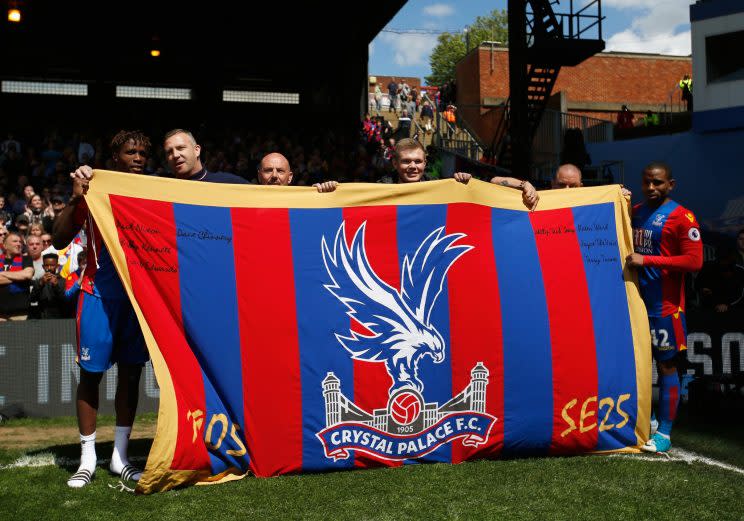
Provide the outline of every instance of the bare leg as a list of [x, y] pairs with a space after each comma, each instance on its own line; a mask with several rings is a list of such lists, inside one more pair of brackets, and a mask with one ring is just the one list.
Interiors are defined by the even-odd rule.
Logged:
[[118, 378], [115, 399], [116, 425], [132, 427], [135, 418], [139, 393], [139, 385], [142, 369], [142, 365], [125, 365], [120, 363], [118, 366]]
[[99, 385], [104, 373], [93, 373], [80, 369], [80, 381], [77, 387], [77, 394], [76, 401], [78, 422], [79, 430], [82, 435], [90, 435], [96, 431], [96, 426], [97, 414], [99, 406]]
[[88, 484], [92, 479], [96, 469], [97, 459], [95, 448], [97, 411], [99, 406], [99, 386], [103, 373], [92, 373], [80, 368], [80, 381], [77, 388], [76, 404], [81, 445], [81, 452], [80, 465], [77, 471], [67, 482], [68, 486], [75, 488], [80, 488]]
[[127, 454], [129, 438], [131, 433], [131, 428], [135, 419], [139, 392], [139, 385], [142, 369], [142, 365], [126, 365], [119, 363], [119, 370], [115, 400], [116, 422], [114, 447], [110, 465], [110, 470], [124, 479], [138, 481], [143, 471], [130, 465]]

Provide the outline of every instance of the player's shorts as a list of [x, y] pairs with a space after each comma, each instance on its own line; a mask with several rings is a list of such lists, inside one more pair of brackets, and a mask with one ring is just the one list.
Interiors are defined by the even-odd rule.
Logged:
[[649, 317], [649, 323], [651, 332], [652, 346], [652, 351], [654, 359], [658, 361], [667, 361], [672, 359], [679, 353], [687, 349], [686, 342], [686, 323], [684, 311], [679, 313], [663, 317]]
[[128, 299], [103, 299], [84, 292], [80, 292], [77, 311], [76, 323], [78, 345], [76, 361], [81, 368], [89, 372], [98, 373], [104, 372], [115, 363], [134, 365], [144, 364], [149, 358], [141, 330], [132, 306]]

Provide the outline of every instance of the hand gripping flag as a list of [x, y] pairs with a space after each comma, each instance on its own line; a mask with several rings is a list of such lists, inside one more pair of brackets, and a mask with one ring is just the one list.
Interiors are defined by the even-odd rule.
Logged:
[[244, 186], [190, 182], [97, 171], [86, 198], [138, 316], [151, 355], [161, 394], [157, 431], [138, 492], [149, 493], [184, 484], [234, 479], [251, 472], [257, 476], [423, 462], [453, 462], [504, 455], [543, 455], [636, 450], [648, 437], [650, 406], [650, 338], [646, 316], [632, 271], [624, 270], [624, 258], [632, 251], [628, 207], [617, 186], [542, 192], [538, 211], [527, 212], [517, 191], [473, 180], [466, 185], [451, 180], [403, 185], [348, 184], [326, 195], [309, 188]]

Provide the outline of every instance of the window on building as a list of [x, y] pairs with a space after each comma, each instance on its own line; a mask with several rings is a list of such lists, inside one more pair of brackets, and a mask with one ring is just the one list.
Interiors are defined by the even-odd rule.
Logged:
[[121, 98], [161, 99], [176, 100], [191, 100], [191, 89], [182, 88], [149, 87], [143, 86], [116, 86], [116, 97]]
[[52, 82], [20, 81], [2, 81], [2, 93], [9, 93], [55, 95], [88, 96], [88, 88], [87, 84], [62, 83]]
[[744, 31], [736, 32], [706, 37], [707, 83], [716, 83], [740, 80], [744, 80], [744, 55], [741, 51], [744, 47]]
[[299, 104], [299, 93], [276, 92], [254, 91], [223, 90], [223, 101], [228, 102], [262, 103], [285, 104]]

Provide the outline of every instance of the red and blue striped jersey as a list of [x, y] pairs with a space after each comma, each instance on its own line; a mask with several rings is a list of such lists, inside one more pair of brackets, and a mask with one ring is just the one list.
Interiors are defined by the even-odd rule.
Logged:
[[653, 208], [644, 203], [634, 206], [632, 220], [635, 252], [643, 255], [644, 265], [639, 271], [639, 279], [641, 294], [646, 305], [649, 317], [667, 316], [685, 310], [684, 273], [688, 271], [698, 271], [702, 265], [702, 243], [698, 224], [693, 213], [674, 201], [669, 200], [657, 208]]
[[126, 299], [127, 295], [122, 285], [109, 253], [102, 239], [97, 225], [91, 216], [85, 201], [81, 201], [76, 208], [74, 220], [77, 225], [83, 227], [88, 238], [86, 268], [83, 274], [80, 286], [82, 291], [103, 298]]

